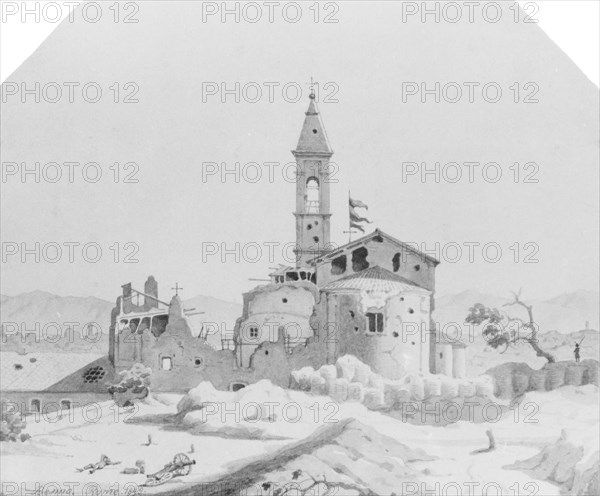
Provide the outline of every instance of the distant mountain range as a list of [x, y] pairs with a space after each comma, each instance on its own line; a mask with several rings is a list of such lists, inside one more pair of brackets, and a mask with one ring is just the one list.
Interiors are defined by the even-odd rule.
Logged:
[[[84, 351], [96, 353], [107, 352], [110, 315], [114, 303], [93, 297], [58, 296], [44, 291], [34, 291], [14, 296], [0, 296], [0, 313], [2, 325], [2, 341], [0, 347], [3, 351]], [[523, 298], [527, 303], [533, 305], [534, 317], [548, 340], [562, 344], [563, 336], [570, 343], [572, 337], [566, 335], [585, 329], [587, 321], [590, 329], [599, 329], [599, 293], [592, 291], [581, 290], [571, 293], [563, 294], [548, 300], [530, 300]], [[434, 319], [442, 324], [450, 322], [462, 323], [470, 307], [477, 302], [500, 308], [502, 304], [510, 301], [510, 295], [504, 297], [468, 290], [457, 294], [437, 297]], [[236, 320], [241, 314], [243, 305], [201, 295], [185, 301], [185, 308], [205, 313], [190, 317], [193, 328], [200, 329], [202, 322], [215, 322], [223, 331], [232, 331]], [[82, 339], [79, 331], [86, 328], [88, 323], [94, 323], [102, 332], [98, 340]], [[74, 333], [62, 337], [58, 342], [53, 342], [58, 329], [66, 330], [68, 321], [77, 323]], [[503, 307], [509, 314], [525, 317], [523, 309], [518, 307]], [[30, 331], [36, 329], [37, 324], [38, 336], [46, 335], [49, 339], [36, 339], [36, 334], [28, 332], [24, 340], [19, 332], [21, 328]]]
[[[43, 291], [33, 291], [12, 297], [2, 295], [0, 301], [0, 314], [2, 326], [0, 348], [4, 351], [26, 352], [31, 351], [65, 351], [99, 353], [106, 353], [108, 349], [108, 331], [110, 324], [110, 315], [113, 303], [94, 297], [59, 296]], [[81, 331], [90, 335], [86, 340], [82, 338]]]
[[[111, 313], [114, 303], [94, 297], [59, 296], [43, 291], [34, 291], [13, 296], [0, 295], [0, 315], [2, 326], [0, 347], [1, 351], [71, 351], [97, 353], [108, 353], [108, 334]], [[190, 317], [192, 326], [199, 330], [203, 322], [214, 322], [223, 330], [232, 331], [236, 320], [241, 314], [243, 305], [201, 295], [184, 301], [185, 308], [205, 313]], [[81, 330], [90, 334], [82, 339]], [[93, 329], [85, 331], [91, 323]], [[62, 337], [58, 340], [58, 332], [62, 332]], [[26, 331], [22, 336], [21, 330]]]
[[[569, 334], [586, 328], [586, 323], [590, 329], [599, 329], [600, 312], [599, 307], [600, 296], [598, 292], [587, 290], [579, 290], [571, 293], [565, 293], [550, 299], [543, 300], [533, 299], [528, 299], [526, 294], [521, 296], [522, 301], [533, 307], [534, 320], [538, 323], [541, 333], [556, 331], [563, 334]], [[470, 307], [477, 303], [481, 303], [487, 306], [495, 307], [509, 315], [523, 318], [527, 317], [526, 310], [519, 306], [502, 307], [506, 303], [512, 301], [512, 294], [500, 296], [469, 290], [456, 294], [437, 297], [435, 304], [434, 320], [443, 324], [449, 322], [463, 323]]]

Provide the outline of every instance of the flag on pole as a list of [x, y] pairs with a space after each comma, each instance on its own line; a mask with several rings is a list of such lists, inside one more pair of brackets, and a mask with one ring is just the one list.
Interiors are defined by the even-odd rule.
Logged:
[[365, 230], [361, 223], [372, 223], [369, 219], [357, 213], [356, 208], [363, 208], [368, 209], [368, 206], [359, 200], [353, 198], [349, 195], [349, 224], [350, 230], [357, 229], [364, 233]]
[[365, 231], [363, 227], [361, 225], [354, 222], [350, 221], [350, 229], [355, 228], [359, 230], [364, 233]]
[[349, 209], [350, 220], [354, 222], [364, 222], [371, 223], [371, 222], [368, 218], [360, 216], [354, 209], [351, 205]]
[[368, 206], [359, 200], [354, 199], [350, 197], [349, 196], [349, 201], [350, 207], [357, 208], [363, 208], [368, 209]]

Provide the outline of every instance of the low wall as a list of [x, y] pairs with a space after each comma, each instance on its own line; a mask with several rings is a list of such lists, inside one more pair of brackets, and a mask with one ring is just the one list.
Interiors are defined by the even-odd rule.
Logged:
[[592, 359], [587, 359], [578, 363], [574, 361], [564, 361], [547, 364], [539, 370], [532, 369], [528, 364], [513, 362], [502, 364], [485, 372], [494, 379], [494, 393], [497, 397], [511, 399], [530, 391], [549, 391], [567, 385], [577, 386], [591, 384], [598, 386], [598, 373], [599, 361]]
[[372, 371], [370, 367], [351, 355], [347, 355], [337, 360], [336, 365], [326, 365], [317, 370], [307, 367], [292, 372], [292, 388], [319, 395], [328, 395], [337, 402], [358, 402], [373, 410], [401, 410], [406, 403], [420, 404], [430, 402], [438, 403], [453, 402], [458, 399], [477, 398], [484, 399], [493, 397], [493, 383], [490, 377], [484, 376], [472, 379], [458, 379], [442, 375], [423, 373], [409, 374], [398, 380], [389, 380]]

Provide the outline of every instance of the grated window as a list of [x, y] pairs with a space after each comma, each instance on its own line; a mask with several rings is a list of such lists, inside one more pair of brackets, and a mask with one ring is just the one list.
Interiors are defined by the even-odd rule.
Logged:
[[100, 366], [96, 366], [89, 369], [83, 374], [84, 383], [97, 383], [106, 375], [106, 371]]

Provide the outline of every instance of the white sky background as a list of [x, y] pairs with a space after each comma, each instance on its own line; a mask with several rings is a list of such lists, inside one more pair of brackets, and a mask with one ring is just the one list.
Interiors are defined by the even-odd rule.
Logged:
[[[599, 33], [600, 1], [596, 0], [584, 1], [558, 1], [518, 2], [527, 13], [532, 13], [537, 6], [537, 12], [534, 17], [540, 21], [539, 25], [550, 38], [554, 41], [594, 84], [598, 87], [600, 77], [599, 62], [600, 57], [599, 53], [600, 39]], [[6, 22], [0, 22], [0, 68], [2, 81], [9, 81], [11, 76], [28, 57], [35, 51], [60, 23], [35, 22], [32, 15], [28, 16], [24, 24], [20, 15], [9, 16]], [[528, 267], [531, 281], [524, 284], [529, 289], [536, 286], [531, 292], [531, 296], [542, 297], [550, 297], [565, 291], [573, 291], [579, 289], [591, 289], [589, 283], [592, 279], [589, 273], [576, 275], [581, 266], [576, 256], [571, 258], [560, 256], [551, 260], [554, 266], [560, 268], [560, 274], [566, 278], [568, 285], [563, 284], [564, 280], [555, 280], [551, 270], [547, 270], [548, 265], [541, 265], [534, 267]], [[234, 284], [224, 284], [222, 288], [218, 283], [223, 277], [218, 271], [212, 274], [213, 279], [208, 278], [212, 287], [202, 287], [206, 281], [201, 277], [196, 276], [202, 271], [198, 268], [194, 276], [187, 274], [188, 279], [180, 279], [182, 266], [177, 264], [176, 257], [171, 260], [171, 265], [161, 259], [153, 265], [146, 261], [153, 269], [142, 277], [152, 272], [169, 289], [177, 279], [187, 289], [184, 295], [188, 297], [200, 293], [214, 296], [239, 302], [239, 294], [243, 288], [239, 288]], [[50, 270], [44, 280], [34, 278], [29, 282], [19, 283], [19, 287], [12, 288], [5, 282], [9, 279], [5, 265], [3, 283], [7, 286], [2, 288], [4, 294], [15, 294], [36, 289], [41, 289], [60, 294], [77, 294], [84, 296], [91, 294], [105, 298], [112, 298], [115, 289], [106, 294], [105, 288], [107, 281], [112, 280], [111, 288], [116, 288], [128, 278], [124, 274], [109, 276], [102, 275], [103, 279], [97, 283], [97, 290], [93, 288], [78, 288], [79, 281], [74, 279], [70, 287], [53, 282]], [[591, 209], [597, 213], [597, 185], [595, 180], [592, 186], [588, 180], [589, 188], [584, 190], [588, 193], [581, 198], [588, 198], [589, 208], [579, 202], [577, 212], [581, 213], [586, 207], [585, 215], [580, 221], [575, 216], [570, 223], [572, 227], [569, 232], [573, 233], [578, 225], [582, 225], [582, 234], [584, 231], [595, 240], [597, 235], [597, 224], [589, 221]], [[459, 292], [459, 287], [467, 287], [468, 274], [463, 274], [461, 279], [453, 279], [452, 272], [452, 264], [446, 264], [443, 269], [450, 271], [440, 275], [437, 282], [439, 294], [446, 294]], [[38, 198], [45, 208], [53, 208], [60, 212], [60, 220], [65, 222], [69, 227], [62, 232], [71, 237], [73, 226], [81, 227], [74, 214], [71, 220], [60, 210], [71, 193], [69, 189], [69, 194], [64, 200], [59, 198], [55, 200], [45, 196]], [[281, 108], [277, 118], [286, 118], [293, 121], [293, 139], [296, 139], [303, 118], [304, 102], [293, 108]], [[24, 3], [29, 10], [37, 3], [41, 6], [56, 3], [64, 5], [62, 1], [58, 2], [53, 2], [42, 0], [41, 2], [0, 0], [1, 4], [5, 10], [7, 5], [17, 5], [20, 9]], [[326, 127], [337, 122], [338, 132], [334, 145], [341, 141], [339, 137], [343, 128], [335, 119], [336, 115], [333, 108], [328, 108], [328, 113], [325, 119]], [[452, 239], [462, 239], [450, 227], [451, 223], [449, 219], [446, 223], [441, 222], [442, 234]], [[250, 277], [265, 277], [266, 270], [264, 266], [254, 266], [250, 264], [247, 268], [251, 272]], [[309, 51], [300, 71], [307, 75], [314, 60]], [[542, 215], [543, 211], [535, 210], [540, 216], [535, 222], [547, 230], [553, 225]], [[546, 191], [550, 194], [558, 194], [563, 200], [570, 198], [568, 192], [558, 189], [554, 190], [550, 187]], [[289, 196], [286, 208], [290, 208], [294, 201], [293, 188], [287, 184]], [[256, 132], [252, 129], [251, 125], [243, 126], [237, 131], [250, 135]], [[351, 171], [356, 185], [360, 180], [360, 171], [357, 167]], [[402, 231], [395, 231], [391, 229], [391, 234], [401, 239], [406, 239]], [[214, 236], [226, 236], [223, 231], [218, 229], [218, 222], [216, 222]], [[143, 280], [138, 274], [130, 279], [138, 286]], [[35, 224], [34, 216], [28, 216], [29, 220], [42, 230], [45, 226], [40, 223]], [[483, 284], [494, 286], [494, 278], [488, 277]], [[149, 187], [154, 184], [150, 182], [154, 177], [149, 169], [147, 178]], [[170, 205], [168, 210], [178, 215], [178, 206]], [[186, 201], [195, 198], [196, 190], [186, 195]], [[511, 231], [511, 222], [507, 220], [503, 225], [508, 227], [508, 233], [520, 231]], [[540, 239], [553, 241], [544, 237], [543, 229], [538, 229]], [[496, 280], [500, 280], [504, 284], [503, 275], [496, 271]], [[367, 201], [375, 195], [369, 190], [369, 195], [361, 198]], [[575, 181], [568, 183], [572, 186], [581, 186], [580, 182]], [[377, 25], [378, 17], [367, 28], [372, 30], [372, 25]], [[156, 27], [161, 26], [162, 19], [156, 19]], [[68, 8], [64, 6], [63, 11], [64, 16], [68, 15]], [[273, 143], [266, 141], [265, 148], [271, 147]], [[535, 269], [539, 270], [538, 281], [536, 280]], [[268, 48], [272, 41], [268, 40], [264, 47]], [[246, 282], [248, 288], [257, 284]], [[113, 59], [109, 57], [108, 64], [114, 64]], [[377, 116], [384, 115], [380, 107]], [[190, 51], [195, 53], [196, 47], [190, 47]], [[168, 281], [168, 277], [176, 277], [172, 282]], [[290, 219], [288, 226], [291, 232], [292, 223]], [[178, 24], [173, 24], [174, 30], [178, 30]], [[338, 189], [338, 196], [345, 194]], [[111, 0], [103, 5], [114, 4]], [[339, 226], [341, 216], [336, 218]], [[163, 4], [165, 10], [171, 6]], [[592, 286], [597, 287], [595, 278]], [[478, 287], [479, 290], [489, 290], [486, 288]], [[8, 220], [5, 224], [10, 225], [12, 221]], [[139, 268], [136, 265], [136, 270], [141, 270], [142, 263]], [[160, 294], [170, 294], [169, 290]], [[286, 144], [292, 147], [293, 141]], [[20, 276], [23, 281], [29, 278]], [[321, 61], [317, 60], [315, 65], [319, 65]], [[385, 223], [381, 226], [387, 231]], [[512, 61], [512, 54], [507, 57]], [[481, 4], [488, 0], [480, 0]], [[261, 130], [255, 130], [259, 135]], [[549, 179], [550, 186], [554, 184]], [[157, 272], [160, 267], [163, 272]], [[237, 277], [242, 278], [241, 272]], [[248, 150], [254, 149], [250, 145]], [[4, 219], [11, 219], [10, 215]], [[517, 58], [518, 47], [515, 53]], [[510, 279], [507, 273], [506, 279]], [[461, 210], [457, 207], [456, 212]], [[182, 39], [186, 36], [184, 32]], [[576, 116], [575, 121], [580, 117]], [[360, 90], [357, 94], [361, 95]], [[577, 98], [572, 99], [576, 102]]]
[[[539, 20], [539, 25], [554, 42], [560, 47], [597, 86], [600, 84], [600, 33], [600, 2], [596, 0], [545, 0], [533, 2], [521, 0], [518, 2], [527, 13], [533, 13], [535, 7], [527, 4], [536, 4], [537, 12], [533, 17]], [[29, 57], [52, 31], [58, 26], [60, 22], [46, 22], [41, 18], [39, 23], [34, 21], [34, 15], [28, 15], [23, 23], [19, 14], [3, 17], [0, 27], [0, 77], [3, 82]], [[42, 9], [45, 4], [56, 3], [62, 5], [62, 19], [68, 15], [68, 6], [64, 6], [62, 2], [53, 2], [49, 0], [33, 1], [18, 1], [0, 0], [3, 7], [3, 13], [16, 5], [20, 8], [24, 3], [31, 11], [37, 3]], [[48, 8], [48, 16], [54, 17], [55, 11]]]

